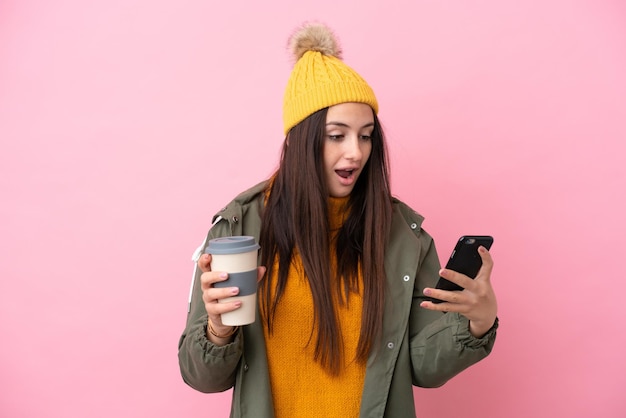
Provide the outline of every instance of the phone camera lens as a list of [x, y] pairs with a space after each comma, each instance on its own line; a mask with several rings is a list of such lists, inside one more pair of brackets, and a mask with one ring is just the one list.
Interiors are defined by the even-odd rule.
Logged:
[[468, 244], [473, 244], [475, 243], [475, 239], [471, 238], [469, 238], [465, 241], [467, 245]]

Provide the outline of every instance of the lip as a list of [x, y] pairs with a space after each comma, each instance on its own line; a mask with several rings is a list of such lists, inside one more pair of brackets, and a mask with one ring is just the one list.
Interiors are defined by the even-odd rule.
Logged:
[[[358, 172], [359, 171], [358, 167], [343, 167], [341, 168], [335, 169], [335, 173], [340, 184], [344, 186], [349, 186], [353, 185], [356, 180]], [[350, 175], [348, 177], [344, 177], [340, 175], [339, 174], [340, 171], [350, 171]]]
[[360, 166], [346, 166], [348, 167], [344, 167], [336, 168], [335, 171], [354, 171], [352, 172], [358, 171], [359, 167]]

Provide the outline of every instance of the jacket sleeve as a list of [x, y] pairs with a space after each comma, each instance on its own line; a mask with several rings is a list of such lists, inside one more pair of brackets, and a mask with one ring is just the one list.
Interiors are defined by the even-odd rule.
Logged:
[[[240, 329], [232, 343], [222, 346], [216, 346], [206, 338], [206, 332], [208, 317], [203, 303], [200, 282], [201, 271], [196, 267], [194, 271], [194, 275], [186, 327], [179, 341], [178, 350], [179, 366], [183, 380], [190, 386], [199, 391], [208, 393], [225, 391], [234, 385], [237, 368], [243, 352], [243, 336]], [[219, 236], [231, 235], [228, 230], [228, 222], [224, 221], [218, 222], [208, 234], [207, 238], [196, 254], [201, 254], [204, 250], [209, 239]]]
[[438, 272], [440, 267], [439, 261], [433, 240], [422, 230], [420, 236], [423, 251], [416, 278], [411, 309], [409, 330], [410, 334], [410, 348], [413, 378], [413, 384], [422, 387], [439, 387], [457, 374], [486, 357], [491, 351], [495, 342], [498, 319], [483, 338], [475, 338], [469, 331], [469, 320], [458, 313], [443, 313], [422, 308], [418, 305], [425, 299], [423, 292], [424, 287], [434, 287], [439, 276]]

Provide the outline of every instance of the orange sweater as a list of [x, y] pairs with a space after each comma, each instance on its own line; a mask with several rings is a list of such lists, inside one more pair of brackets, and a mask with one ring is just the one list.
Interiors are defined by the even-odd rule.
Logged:
[[[362, 311], [362, 295], [351, 293], [349, 301], [349, 310], [344, 304], [336, 307], [344, 348], [344, 368], [338, 376], [329, 375], [314, 358], [315, 343], [318, 333], [312, 332], [314, 320], [313, 300], [308, 283], [302, 274], [303, 268], [300, 257], [294, 257], [285, 290], [277, 309], [273, 325], [274, 329], [270, 336], [266, 326], [264, 330], [265, 335], [272, 392], [276, 418], [310, 417], [341, 418], [358, 417], [365, 374], [365, 364], [358, 363], [355, 359], [360, 332]], [[345, 204], [348, 198], [331, 198], [329, 204], [331, 233], [334, 234], [342, 224]], [[332, 265], [336, 265], [336, 260], [331, 259]]]

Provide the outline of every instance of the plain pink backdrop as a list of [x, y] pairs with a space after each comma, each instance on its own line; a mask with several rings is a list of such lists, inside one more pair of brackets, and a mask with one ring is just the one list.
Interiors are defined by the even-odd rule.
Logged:
[[209, 228], [211, 216], [238, 192], [268, 176], [275, 167], [282, 139], [281, 105], [291, 61], [283, 48], [288, 34], [303, 20], [321, 20], [334, 27], [343, 45], [346, 59], [376, 90], [392, 156], [393, 192], [427, 217], [425, 227], [435, 238], [443, 263], [460, 233], [494, 234], [494, 282], [499, 299], [501, 327], [493, 355], [438, 389], [414, 389], [419, 417], [626, 417], [624, 262], [626, 167], [626, 8], [621, 1], [308, 1], [271, 0], [264, 2], [153, 1], [0, 0], [0, 415], [4, 417], [226, 417], [231, 393], [204, 395], [184, 386], [177, 367], [177, 341], [184, 325], [193, 251]]

